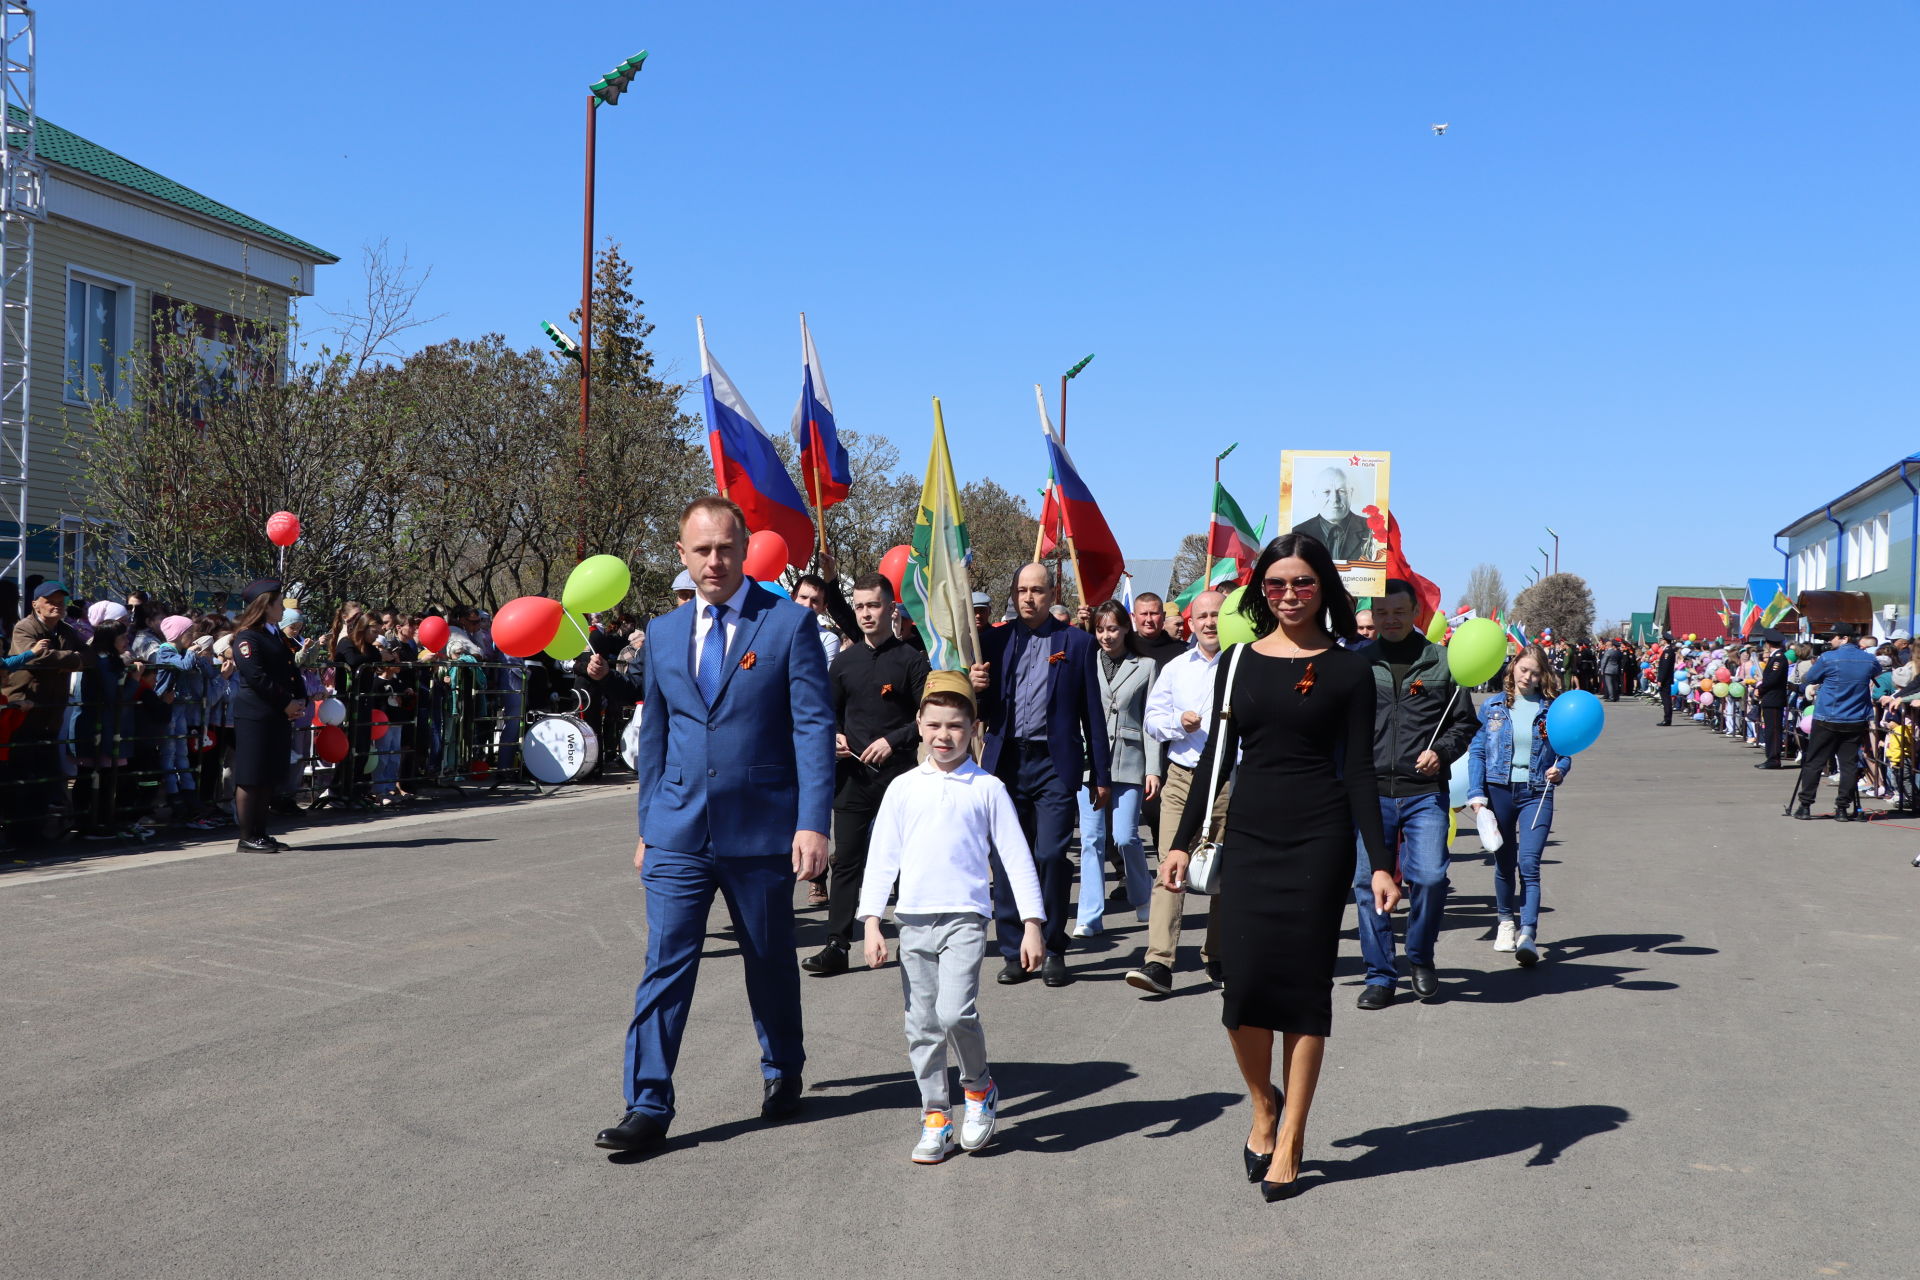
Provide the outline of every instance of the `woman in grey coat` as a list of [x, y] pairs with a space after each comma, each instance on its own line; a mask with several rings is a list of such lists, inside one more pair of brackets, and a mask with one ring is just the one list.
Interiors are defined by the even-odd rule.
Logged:
[[1141, 655], [1128, 610], [1113, 600], [1092, 611], [1091, 625], [1100, 649], [1098, 664], [1099, 686], [1111, 756], [1112, 805], [1106, 810], [1094, 809], [1089, 790], [1079, 789], [1079, 825], [1081, 838], [1080, 893], [1076, 923], [1068, 929], [1071, 936], [1083, 937], [1100, 932], [1105, 908], [1104, 872], [1110, 845], [1117, 842], [1122, 857], [1128, 900], [1139, 920], [1146, 921], [1152, 882], [1146, 863], [1139, 825], [1142, 803], [1156, 796], [1164, 745], [1143, 731], [1145, 706], [1156, 668], [1151, 658]]

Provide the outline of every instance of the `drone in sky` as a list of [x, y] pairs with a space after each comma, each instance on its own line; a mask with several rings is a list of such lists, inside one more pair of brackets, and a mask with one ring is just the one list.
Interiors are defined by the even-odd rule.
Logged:
[[1430, 126], [1433, 133], [1436, 137], [1443, 137], [1450, 126], [1450, 122], [1435, 123]]

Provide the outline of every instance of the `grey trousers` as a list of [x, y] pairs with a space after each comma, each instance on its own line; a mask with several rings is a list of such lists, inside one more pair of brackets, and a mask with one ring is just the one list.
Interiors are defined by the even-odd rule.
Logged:
[[950, 1104], [947, 1049], [950, 1042], [959, 1063], [962, 1089], [977, 1089], [990, 1079], [985, 1040], [977, 1008], [980, 969], [986, 950], [989, 920], [972, 913], [897, 914], [899, 953], [905, 996], [905, 1028], [910, 1060], [926, 1111], [947, 1111]]

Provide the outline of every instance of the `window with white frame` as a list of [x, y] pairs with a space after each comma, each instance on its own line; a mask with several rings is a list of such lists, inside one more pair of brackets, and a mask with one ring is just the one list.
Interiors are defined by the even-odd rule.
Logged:
[[122, 364], [129, 351], [132, 328], [132, 286], [127, 282], [70, 270], [67, 283], [65, 399], [72, 404], [93, 400], [124, 400], [126, 396]]
[[99, 521], [80, 516], [62, 515], [58, 527], [58, 559], [60, 579], [71, 587], [89, 582], [90, 575], [104, 572], [108, 567], [110, 548], [106, 526]]
[[1857, 524], [1845, 530], [1846, 546], [1843, 568], [1846, 580], [1852, 582], [1867, 574], [1870, 563], [1870, 530], [1867, 524]]
[[1882, 513], [1872, 523], [1872, 556], [1873, 572], [1883, 572], [1888, 569], [1890, 558], [1891, 524], [1891, 513]]

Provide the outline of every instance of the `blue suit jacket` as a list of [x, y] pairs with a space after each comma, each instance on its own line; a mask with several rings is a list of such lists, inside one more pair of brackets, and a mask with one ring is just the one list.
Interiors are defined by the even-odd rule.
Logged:
[[982, 766], [993, 773], [1012, 736], [1011, 684], [1027, 643], [1042, 643], [1050, 648], [1047, 729], [1049, 753], [1059, 777], [1073, 791], [1087, 782], [1110, 787], [1110, 754], [1098, 677], [1098, 647], [1090, 634], [1054, 619], [1036, 635], [1017, 620], [982, 632], [982, 659], [992, 665], [990, 686], [980, 694], [981, 715], [986, 727]]
[[650, 846], [691, 853], [711, 845], [716, 855], [765, 856], [789, 853], [796, 830], [829, 833], [836, 750], [826, 663], [815, 614], [754, 584], [743, 599], [741, 617], [726, 656], [723, 683], [711, 708], [703, 700], [691, 670], [693, 626], [699, 598], [651, 621], [647, 629], [643, 711], [636, 759], [639, 835]]

